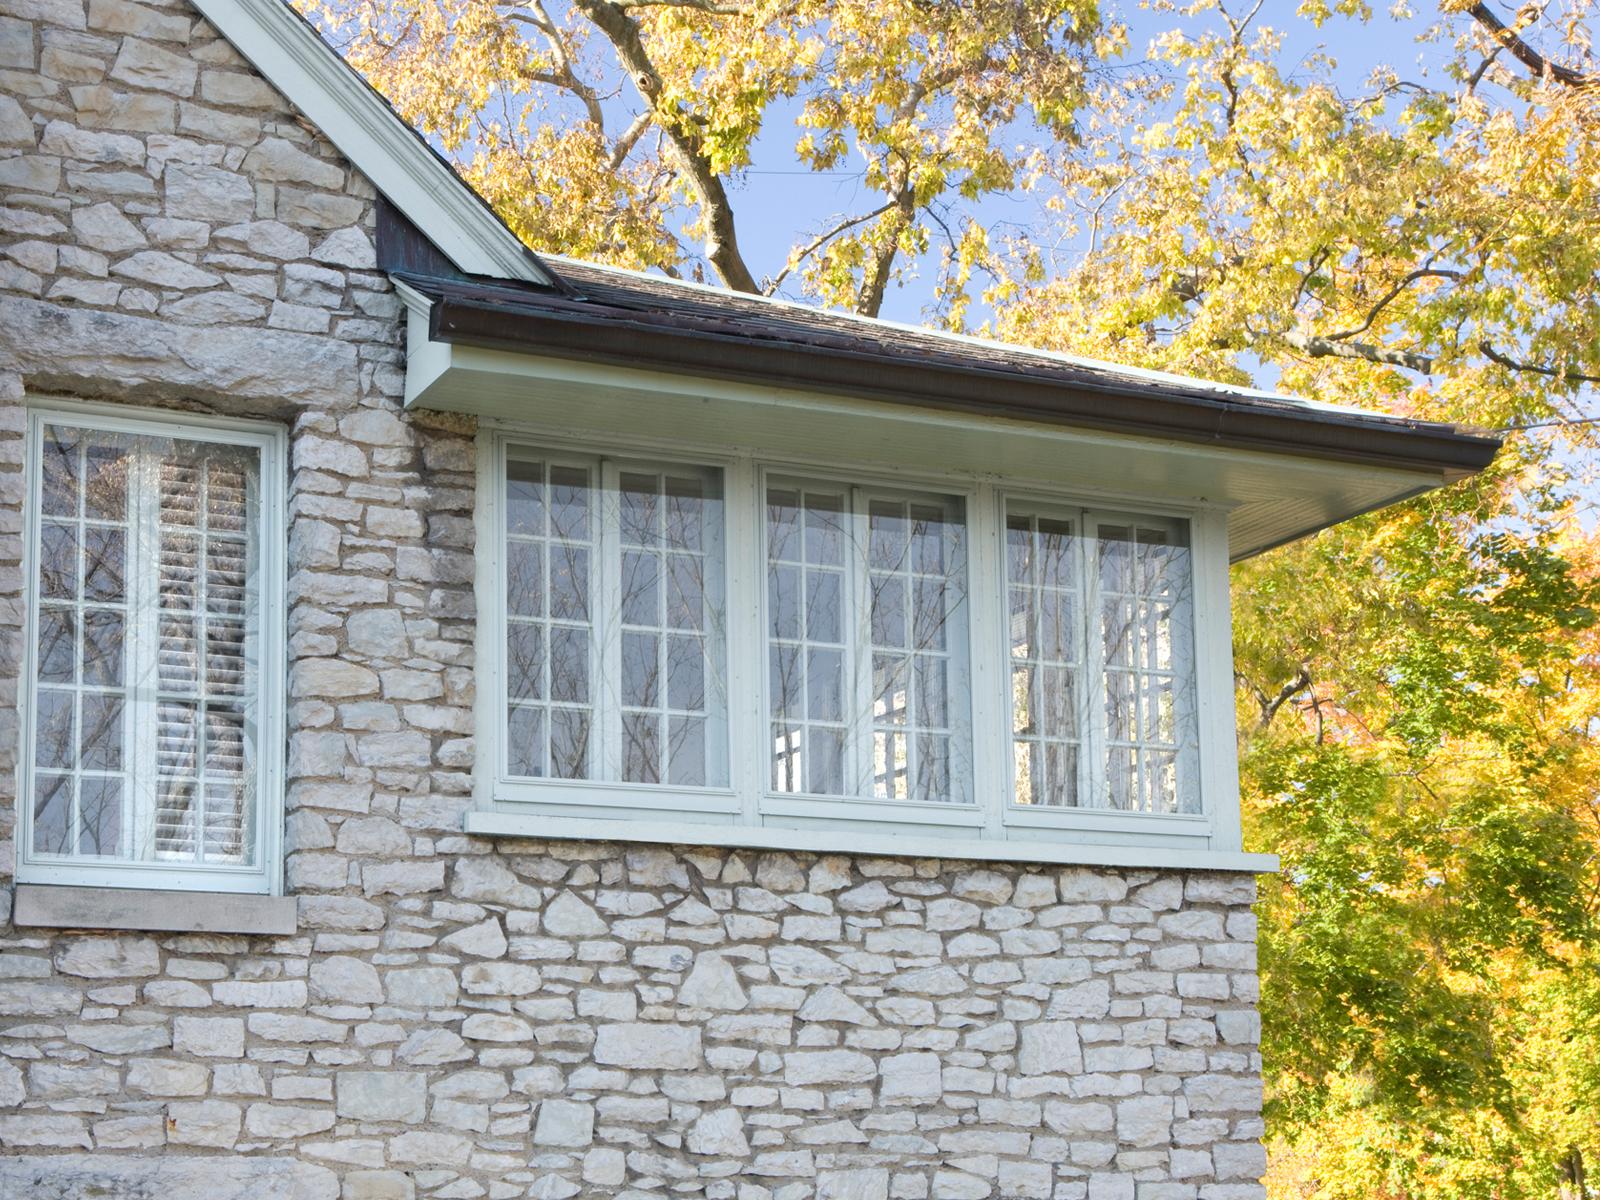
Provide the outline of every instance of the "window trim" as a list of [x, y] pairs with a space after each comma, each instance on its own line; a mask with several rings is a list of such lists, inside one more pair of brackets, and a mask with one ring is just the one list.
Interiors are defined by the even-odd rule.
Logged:
[[[285, 637], [287, 434], [282, 426], [274, 423], [141, 407], [52, 399], [28, 403], [24, 447], [27, 508], [23, 530], [24, 646], [21, 658], [16, 865], [17, 884], [48, 884], [147, 891], [204, 892], [277, 896], [282, 895], [287, 657]], [[66, 425], [92, 431], [181, 438], [255, 448], [260, 453], [260, 676], [255, 866], [183, 865], [152, 861], [79, 863], [35, 857], [31, 852], [33, 777], [34, 697], [39, 603], [36, 560], [41, 532], [43, 431], [47, 425]]]
[[[1227, 507], [1198, 499], [1187, 503], [902, 463], [844, 467], [762, 446], [719, 448], [667, 439], [566, 433], [530, 421], [481, 420], [478, 443], [480, 546], [502, 542], [505, 444], [523, 442], [558, 451], [694, 463], [723, 469], [729, 706], [730, 789], [549, 781], [509, 787], [490, 766], [503, 754], [495, 702], [505, 686], [497, 649], [504, 623], [500, 552], [478, 556], [478, 632], [477, 783], [466, 830], [496, 836], [605, 839], [837, 851], [842, 836], [862, 852], [1065, 862], [1178, 863], [1242, 870], [1268, 869], [1268, 856], [1240, 854], [1226, 553]], [[768, 475], [961, 497], [966, 506], [974, 804], [964, 805], [815, 797], [773, 792], [765, 755], [736, 753], [739, 746], [764, 746], [767, 712], [764, 485]], [[1046, 812], [1012, 804], [1011, 717], [1003, 589], [984, 582], [1003, 579], [1006, 496], [1059, 506], [1186, 520], [1192, 553], [1199, 814], [1166, 814], [1083, 808]], [[1002, 770], [1003, 799], [984, 791]], [[1006, 655], [992, 661], [980, 648], [1006, 645]]]

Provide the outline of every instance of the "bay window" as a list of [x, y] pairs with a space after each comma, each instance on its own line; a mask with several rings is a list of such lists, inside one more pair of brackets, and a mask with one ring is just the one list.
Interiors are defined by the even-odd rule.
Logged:
[[1222, 523], [1206, 511], [1156, 513], [1022, 492], [950, 473], [901, 478], [834, 472], [741, 454], [660, 455], [543, 447], [491, 431], [483, 436], [482, 536], [480, 594], [489, 598], [479, 636], [481, 801], [469, 830], [850, 849], [864, 838], [956, 838], [969, 854], [1006, 842], [1020, 858], [1023, 844], [1139, 842], [1171, 849], [1212, 837], [1215, 824], [1201, 776], [1202, 687], [1228, 697], [1199, 649], [1200, 583], [1221, 594], [1221, 557], [1202, 580], [1195, 547], [1221, 555]]
[[280, 443], [274, 432], [194, 420], [34, 412], [30, 424], [29, 667], [24, 686], [23, 796], [19, 878], [29, 881], [269, 892], [276, 878], [278, 754], [281, 736], [280, 535]]

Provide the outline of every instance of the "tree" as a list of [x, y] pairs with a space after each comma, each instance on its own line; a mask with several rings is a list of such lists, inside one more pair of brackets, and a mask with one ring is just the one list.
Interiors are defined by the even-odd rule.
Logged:
[[[1233, 585], [1246, 824], [1251, 840], [1284, 856], [1259, 908], [1273, 1194], [1326, 1198], [1587, 1195], [1600, 1146], [1600, 948], [1595, 945], [1600, 842], [1596, 536], [1584, 530], [1571, 469], [1593, 450], [1593, 386], [1600, 369], [1600, 77], [1585, 36], [1595, 8], [1583, 0], [1504, 13], [1493, 5], [1446, 2], [1423, 48], [1433, 68], [1416, 79], [1383, 69], [1353, 95], [1340, 88], [1330, 60], [1287, 64], [1282, 33], [1263, 26], [1263, 6], [1201, 0], [1131, 77], [1102, 76], [1081, 119], [1096, 134], [1057, 155], [1050, 168], [1069, 252], [1058, 261], [1033, 242], [1016, 243], [992, 328], [1005, 338], [1238, 381], [1273, 373], [1287, 391], [1399, 414], [1458, 420], [1508, 432], [1508, 449], [1475, 481], [1349, 524], [1236, 569]], [[1359, 4], [1306, 1], [1306, 20], [1358, 19], [1383, 38], [1385, 22]]]
[[[973, 269], [991, 272], [989, 331], [1016, 341], [1247, 383], [1403, 415], [1452, 419], [1507, 432], [1507, 450], [1483, 476], [1241, 565], [1233, 577], [1246, 837], [1285, 858], [1259, 905], [1272, 1192], [1321, 1199], [1593, 1195], [1600, 1129], [1600, 540], [1582, 513], [1600, 367], [1600, 69], [1588, 41], [1600, 0], [1506, 5], [1443, 0], [1420, 47], [1426, 70], [1383, 69], [1351, 91], [1326, 55], [1292, 62], [1273, 20], [1347, 22], [1392, 41], [1404, 15], [1375, 16], [1363, 0], [1301, 0], [1296, 10], [1255, 0], [1149, 0], [1167, 26], [1146, 55], [1127, 54], [1121, 25], [1087, 0], [836, 0], [572, 0], [558, 11], [539, 0], [327, 0], [319, 14], [355, 60], [537, 247], [682, 274], [706, 266], [732, 287], [773, 289], [794, 273], [820, 302], [876, 313], [886, 288], [940, 242], [939, 318], [960, 325]], [[733, 230], [737, 185], [763, 128], [798, 111], [802, 163], [826, 171], [857, 155], [873, 201], [816, 227], [768, 278], [743, 259]], [[1054, 221], [1004, 238], [980, 220], [977, 199], [1026, 188], [1049, 198]]]
[[[769, 293], [797, 274], [805, 291], [826, 303], [875, 316], [889, 287], [937, 239], [942, 246], [940, 291], [959, 304], [969, 267], [989, 240], [973, 202], [1029, 185], [1039, 155], [1023, 133], [1070, 141], [1090, 54], [1116, 35], [1101, 31], [1095, 0], [1011, 0], [937, 5], [917, 0], [352, 0], [300, 0], [301, 6], [398, 110], [454, 157], [463, 174], [534, 248], [679, 275], [710, 270], [729, 288]], [[804, 168], [824, 173], [852, 165], [869, 200], [852, 213], [806, 215], [812, 225], [782, 264], [752, 264], [741, 250], [736, 229], [736, 186], [757, 138], [780, 111], [797, 126], [796, 154]]]

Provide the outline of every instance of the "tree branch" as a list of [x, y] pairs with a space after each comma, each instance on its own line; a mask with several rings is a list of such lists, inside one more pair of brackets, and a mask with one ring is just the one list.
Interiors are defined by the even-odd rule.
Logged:
[[1334, 341], [1324, 336], [1293, 331], [1286, 331], [1272, 336], [1287, 345], [1312, 358], [1332, 357], [1393, 365], [1427, 375], [1432, 374], [1434, 361], [1431, 356], [1354, 341]]
[[665, 111], [659, 106], [663, 82], [644, 45], [638, 24], [614, 0], [574, 0], [575, 6], [608, 38], [639, 95], [656, 115], [659, 126], [699, 202], [706, 227], [705, 254], [729, 288], [756, 294], [761, 290], [738, 250], [732, 205], [721, 177], [714, 170], [699, 132], [676, 111]]
[[1444, 278], [1458, 281], [1461, 277], [1457, 271], [1428, 267], [1423, 267], [1410, 272], [1400, 280], [1380, 299], [1371, 308], [1362, 324], [1350, 330], [1323, 335], [1330, 341], [1343, 341], [1357, 336], [1369, 329], [1381, 311], [1412, 283], [1425, 278]]
[[649, 108], [640, 113], [618, 139], [613, 147], [609, 162], [609, 169], [614, 172], [619, 170], [638, 141], [650, 127], [654, 120], [654, 112]]
[[803, 262], [830, 240], [849, 229], [881, 216], [895, 206], [891, 201], [868, 213], [846, 219], [817, 237], [803, 248], [791, 254], [784, 268], [764, 285], [763, 294], [770, 295], [774, 294], [785, 278]]
[[612, 0], [614, 6], [623, 11], [646, 8], [685, 8], [717, 15], [737, 15], [750, 11], [747, 6], [738, 4], [720, 3], [715, 0]]
[[587, 117], [597, 130], [603, 132], [605, 127], [604, 116], [597, 93], [588, 85], [578, 78], [573, 68], [571, 56], [560, 30], [550, 17], [541, 0], [531, 0], [529, 6], [533, 15], [512, 13], [512, 20], [533, 26], [543, 35], [555, 60], [556, 71], [548, 73], [534, 73], [531, 77], [537, 81], [564, 88], [578, 96], [584, 105]]
[[1600, 383], [1600, 376], [1586, 374], [1574, 371], [1547, 367], [1515, 360], [1499, 352], [1487, 342], [1480, 341], [1477, 348], [1494, 363], [1511, 370], [1533, 373], [1571, 383]]
[[1569, 87], [1589, 87], [1600, 85], [1600, 77], [1590, 76], [1547, 59], [1522, 38], [1517, 30], [1509, 27], [1483, 3], [1479, 1], [1466, 10], [1498, 43], [1535, 76], [1542, 77], [1547, 76], [1556, 82]]

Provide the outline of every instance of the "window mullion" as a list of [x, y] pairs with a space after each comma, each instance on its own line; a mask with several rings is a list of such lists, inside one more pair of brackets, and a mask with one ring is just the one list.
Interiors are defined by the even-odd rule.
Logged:
[[853, 628], [848, 629], [845, 648], [846, 677], [853, 685], [854, 711], [847, 714], [845, 780], [854, 782], [844, 790], [851, 795], [872, 795], [871, 783], [874, 773], [874, 743], [872, 691], [871, 618], [872, 586], [869, 553], [868, 501], [865, 489], [853, 486], [849, 491], [849, 525], [851, 536], [845, 549], [847, 586], [851, 589], [851, 609], [855, 618]]
[[620, 471], [614, 459], [600, 459], [596, 473], [598, 488], [595, 498], [598, 569], [595, 583], [596, 601], [592, 615], [594, 655], [597, 659], [592, 700], [592, 719], [597, 725], [600, 762], [590, 761], [589, 778], [622, 778], [621, 664], [621, 594]]
[[129, 640], [129, 719], [132, 731], [127, 810], [135, 861], [148, 861], [154, 857], [154, 821], [158, 803], [159, 719], [159, 682], [158, 665], [160, 638], [159, 552], [160, 522], [159, 470], [154, 454], [139, 450], [131, 470], [129, 570], [129, 613], [132, 636]]
[[1109, 807], [1107, 788], [1106, 664], [1097, 555], [1096, 522], [1088, 511], [1079, 511], [1078, 520], [1081, 535], [1079, 539], [1082, 619], [1077, 623], [1083, 641], [1079, 658], [1083, 673], [1077, 696], [1080, 744], [1079, 779], [1082, 790], [1080, 806], [1092, 808]]

